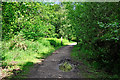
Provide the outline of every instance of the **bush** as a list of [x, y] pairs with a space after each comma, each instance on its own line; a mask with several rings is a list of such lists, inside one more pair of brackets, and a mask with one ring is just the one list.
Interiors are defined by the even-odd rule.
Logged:
[[112, 39], [110, 40], [97, 40], [94, 46], [95, 50], [94, 51], [96, 54], [93, 55], [93, 59], [101, 65], [101, 68], [104, 68], [105, 70], [106, 71], [110, 73], [110, 72], [113, 73], [119, 73], [120, 72], [118, 68], [119, 66], [120, 68], [120, 53], [119, 55], [120, 51], [120, 48], [119, 50], [120, 42], [119, 44], [120, 40], [117, 41]]
[[[77, 51], [81, 51], [76, 55], [78, 56], [80, 57], [78, 58], [83, 60], [84, 59], [88, 61], [93, 67], [94, 65], [94, 68], [98, 69], [102, 69], [107, 72], [109, 73], [116, 74], [120, 74], [119, 72], [120, 72], [119, 68], [120, 66], [120, 53], [119, 55], [120, 51], [119, 47], [120, 45], [120, 40], [115, 40], [113, 39], [109, 40], [105, 40], [97, 39], [94, 43], [90, 44], [86, 43], [87, 44], [80, 44], [76, 47], [78, 47], [77, 50]], [[75, 55], [77, 54], [73, 54]]]
[[61, 39], [53, 38], [46, 38], [46, 40], [48, 40], [52, 46], [53, 45], [55, 47], [65, 45], [65, 43], [69, 43], [69, 41], [64, 39], [62, 41], [62, 45], [61, 43]]

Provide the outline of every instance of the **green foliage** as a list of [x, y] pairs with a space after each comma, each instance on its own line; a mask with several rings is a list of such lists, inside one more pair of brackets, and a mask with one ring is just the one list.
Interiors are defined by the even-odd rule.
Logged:
[[[63, 36], [67, 36], [69, 34], [64, 33], [65, 29], [64, 31], [62, 27], [65, 23], [64, 14], [65, 13], [60, 6], [60, 5], [57, 4], [51, 5], [51, 3], [35, 2], [18, 2], [3, 2], [2, 5], [2, 44], [4, 44], [2, 47], [2, 67], [4, 68], [8, 68], [8, 67], [13, 70], [15, 69], [13, 68], [17, 66], [21, 69], [25, 70], [29, 67], [26, 68], [26, 66], [30, 66], [39, 59], [43, 59], [52, 54], [49, 54], [52, 52], [63, 45], [70, 43], [68, 40], [64, 39], [62, 41], [62, 45], [61, 43], [61, 39], [56, 39], [59, 38], [62, 36], [65, 38], [68, 38]], [[60, 32], [61, 30], [62, 32], [62, 33]], [[19, 71], [18, 72], [19, 74]]]
[[[76, 54], [78, 59], [81, 55], [85, 55], [80, 59], [85, 59], [90, 61], [94, 66], [94, 67], [99, 69], [103, 69], [109, 73], [118, 73], [120, 72], [118, 69], [120, 66], [119, 64], [120, 60], [120, 51], [118, 47], [120, 46], [119, 42], [120, 40], [120, 18], [119, 20], [120, 14], [119, 16], [120, 9], [119, 7], [120, 3], [92, 3], [76, 2], [72, 3], [72, 2], [56, 4], [52, 3], [35, 2], [27, 2], [29, 3], [23, 2], [3, 2], [2, 5], [2, 36], [3, 44], [6, 44], [2, 46], [3, 56], [2, 55], [3, 60], [5, 60], [12, 59], [8, 61], [10, 62], [13, 59], [17, 60], [22, 59], [20, 60], [28, 59], [23, 57], [26, 56], [31, 57], [32, 53], [36, 56], [37, 55], [44, 56], [55, 47], [61, 46], [62, 45], [66, 45], [63, 43], [69, 43], [70, 39], [78, 42], [78, 50], [80, 50], [80, 53]], [[61, 37], [62, 37], [64, 38], [61, 45], [61, 39], [56, 39]], [[35, 56], [32, 56], [31, 60]], [[64, 39], [68, 39], [69, 40], [64, 40]]]
[[120, 32], [120, 22], [118, 10], [119, 12], [120, 10], [118, 7], [119, 7], [119, 3], [84, 3], [78, 2], [80, 3], [75, 2], [77, 3], [68, 3], [66, 7], [66, 10], [67, 8], [69, 14], [68, 14], [67, 18], [69, 19], [71, 23], [69, 23], [73, 26], [75, 33], [77, 41], [78, 43], [79, 41], [80, 53], [77, 54], [77, 56], [85, 55], [81, 57], [81, 59], [85, 59], [91, 62], [94, 67], [100, 69], [104, 69], [106, 72], [114, 74], [119, 74], [120, 70], [119, 72], [118, 67], [120, 67], [119, 63], [120, 61], [120, 54], [119, 56], [120, 50], [117, 48], [120, 46], [119, 42], [120, 38], [119, 30]]
[[52, 46], [53, 45], [55, 47], [65, 45], [65, 43], [69, 43], [69, 41], [65, 39], [62, 39], [62, 45], [61, 43], [61, 39], [53, 38], [46, 38], [46, 40], [48, 40]]
[[8, 40], [10, 39], [20, 32], [20, 31], [23, 32], [25, 38], [28, 39], [35, 39], [35, 40], [39, 38], [40, 37], [55, 37], [57, 34], [55, 32], [56, 29], [55, 29], [58, 25], [57, 26], [56, 19], [60, 20], [59, 19], [60, 16], [58, 14], [59, 5], [54, 5], [52, 6], [48, 4], [48, 5], [43, 4], [45, 3], [32, 3], [34, 2], [30, 3], [20, 2], [21, 3], [15, 2], [3, 2], [2, 5], [3, 9], [2, 14], [2, 23], [3, 21], [2, 30], [2, 37], [4, 40]]
[[[70, 14], [68, 15], [68, 19], [70, 19], [70, 20], [72, 24], [72, 25], [76, 31], [76, 36], [80, 38], [78, 39], [82, 39], [85, 43], [94, 42], [94, 40], [99, 39], [100, 39], [100, 38], [105, 40], [106, 39], [118, 39], [119, 37], [118, 30], [119, 32], [119, 21], [118, 17], [119, 17], [118, 13], [119, 9], [118, 7], [119, 3], [107, 3], [109, 4], [103, 3], [73, 3], [75, 4], [70, 4], [66, 7], [70, 7], [68, 9]], [[113, 11], [114, 9], [114, 13], [110, 13], [112, 9]], [[72, 8], [76, 7], [75, 8], [75, 9]], [[115, 5], [117, 6], [112, 6]]]
[[32, 39], [36, 40], [40, 37], [55, 37], [60, 38], [61, 36], [70, 40], [72, 39], [73, 35], [72, 36], [72, 31], [70, 27], [71, 25], [69, 23], [70, 21], [66, 19], [67, 13], [66, 9], [65, 11], [65, 6], [61, 7], [58, 4], [50, 5], [52, 3], [37, 3], [39, 2], [33, 3], [34, 2], [30, 3], [20, 2], [21, 3], [15, 2], [3, 2], [2, 5], [3, 9], [2, 14], [2, 24], [3, 22], [2, 29], [2, 33], [3, 31], [2, 39], [4, 40], [8, 40], [10, 39], [20, 32], [24, 32], [23, 33], [24, 38], [28, 39]]

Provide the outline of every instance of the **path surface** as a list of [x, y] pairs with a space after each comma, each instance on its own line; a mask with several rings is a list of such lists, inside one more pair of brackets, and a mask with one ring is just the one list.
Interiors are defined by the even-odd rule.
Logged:
[[80, 73], [78, 76], [78, 70], [76, 68], [73, 70], [69, 72], [64, 72], [60, 70], [59, 69], [59, 65], [60, 61], [64, 60], [65, 59], [70, 59], [71, 61], [70, 54], [72, 49], [75, 44], [76, 46], [76, 43], [69, 45], [61, 48], [57, 50], [54, 52], [53, 53], [53, 54], [45, 59], [42, 65], [40, 64], [34, 66], [31, 70], [28, 76], [30, 78], [77, 78], [81, 77]]

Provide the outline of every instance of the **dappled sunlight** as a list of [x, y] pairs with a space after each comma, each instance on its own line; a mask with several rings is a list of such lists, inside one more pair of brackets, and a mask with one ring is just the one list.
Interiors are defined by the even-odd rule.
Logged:
[[72, 44], [68, 44], [72, 46], [73, 45], [77, 45], [77, 43], [70, 43]]
[[[0, 47], [2, 44], [1, 50], [2, 66], [2, 70], [4, 74], [2, 77], [8, 77], [6, 76], [15, 77], [22, 77], [23, 72], [26, 76], [33, 65], [38, 65], [34, 68], [37, 77], [41, 77], [41, 76], [45, 77], [69, 78], [73, 78], [77, 77], [76, 72], [72, 71], [68, 72], [68, 74], [63, 75], [64, 73], [60, 73], [58, 68], [57, 61], [62, 60], [66, 58], [70, 58], [71, 64], [77, 61], [82, 63], [86, 63], [88, 67], [92, 67], [96, 71], [101, 70], [107, 75], [105, 76], [97, 73], [98, 77], [118, 78], [120, 75], [120, 48], [119, 50], [120, 44], [120, 16], [119, 11], [120, 13], [119, 3], [115, 2], [107, 2], [109, 3], [103, 2], [99, 3], [95, 2], [93, 3], [79, 2], [62, 2], [25, 2], [2, 2], [1, 6], [2, 6], [2, 33]], [[80, 73], [79, 77], [83, 77], [81, 72], [79, 68], [77, 71]], [[45, 62], [45, 65], [39, 68], [42, 62]], [[67, 68], [71, 69], [70, 65], [67, 63], [64, 65], [69, 65]], [[84, 66], [81, 66], [81, 69], [85, 69]], [[36, 70], [41, 70], [40, 72], [36, 72]], [[77, 60], [72, 62], [72, 58], [73, 59]], [[19, 69], [15, 69], [16, 65]], [[63, 70], [66, 66], [62, 66]], [[88, 71], [88, 73], [92, 73], [92, 71]], [[72, 50], [74, 53], [70, 54]], [[32, 74], [31, 77], [35, 75], [35, 74]], [[89, 77], [89, 74], [85, 76]], [[56, 72], [56, 68], [58, 69]], [[78, 66], [80, 65], [75, 65]]]

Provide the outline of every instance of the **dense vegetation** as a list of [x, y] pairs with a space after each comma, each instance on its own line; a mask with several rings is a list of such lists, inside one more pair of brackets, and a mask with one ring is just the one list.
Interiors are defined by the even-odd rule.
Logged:
[[[119, 14], [120, 10], [119, 5], [120, 7], [120, 3], [73, 3], [69, 3], [67, 6], [67, 7], [69, 11], [68, 19], [70, 19], [72, 27], [73, 26], [75, 30], [75, 32], [76, 38], [79, 43], [78, 44], [78, 48], [80, 51], [78, 55], [77, 53], [77, 57], [79, 56], [80, 59], [84, 59], [84, 58], [91, 63], [94, 67], [98, 69], [102, 69], [107, 72], [110, 73], [115, 74], [119, 74], [120, 60], [120, 48], [119, 50], [120, 42], [120, 16]], [[82, 56], [83, 55], [85, 56]]]
[[[120, 10], [119, 5], [120, 7], [120, 3], [89, 3], [73, 2], [69, 2], [56, 4], [51, 2], [52, 3], [48, 3], [30, 2], [27, 3], [23, 2], [3, 2], [2, 5], [2, 41], [3, 45], [2, 50], [2, 57], [4, 62], [3, 65], [4, 66], [8, 64], [6, 62], [21, 60], [24, 61], [24, 60], [31, 57], [31, 59], [39, 55], [40, 58], [45, 57], [46, 54], [49, 55], [48, 53], [53, 50], [53, 48], [61, 46], [60, 40], [56, 39], [57, 38], [63, 37], [65, 39], [77, 41], [78, 44], [76, 48], [81, 51], [78, 53], [74, 55], [80, 59], [85, 59], [97, 69], [102, 69], [107, 72], [109, 73], [116, 74], [120, 74], [120, 68], [119, 70], [120, 64], [120, 48], [119, 50], [120, 42], [120, 16], [119, 14]], [[63, 43], [70, 43], [66, 40], [64, 40]], [[28, 56], [27, 58], [24, 56]], [[80, 56], [83, 55], [85, 56]]]
[[[54, 50], [59, 48], [64, 45], [71, 43], [67, 40], [64, 39], [68, 37], [63, 37], [62, 44], [60, 39], [57, 38], [61, 38], [61, 36], [65, 36], [65, 34], [63, 35], [61, 35], [60, 28], [62, 32], [61, 26], [64, 24], [65, 20], [61, 20], [61, 18], [65, 16], [63, 16], [64, 12], [60, 7], [61, 6], [56, 4], [52, 5], [50, 5], [54, 3], [36, 3], [32, 2], [28, 3], [20, 2], [22, 3], [14, 2], [3, 2], [2, 5], [2, 46], [2, 66], [4, 74], [6, 74], [7, 71], [10, 71], [10, 75], [12, 71], [17, 68], [22, 70], [25, 71], [28, 69], [28, 66], [32, 65], [38, 61], [40, 61], [37, 59], [43, 59], [50, 55]], [[63, 11], [62, 12], [62, 13], [59, 12]], [[19, 74], [19, 71], [18, 72]]]

